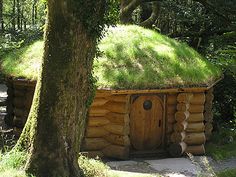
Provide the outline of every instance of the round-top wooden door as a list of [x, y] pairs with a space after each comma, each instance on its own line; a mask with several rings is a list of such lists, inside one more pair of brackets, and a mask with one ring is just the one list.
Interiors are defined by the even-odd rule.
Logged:
[[163, 109], [162, 101], [161, 100], [158, 96], [154, 95], [150, 96], [147, 96], [143, 95], [145, 96], [140, 96], [134, 100], [131, 106], [130, 121], [130, 133], [131, 143], [134, 149], [139, 150], [153, 150], [157, 148], [161, 143], [162, 139]]

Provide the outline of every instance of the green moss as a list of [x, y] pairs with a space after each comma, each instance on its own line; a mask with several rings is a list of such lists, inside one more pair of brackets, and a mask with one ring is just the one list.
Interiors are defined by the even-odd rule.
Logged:
[[[221, 76], [221, 71], [215, 66], [209, 62], [194, 50], [186, 45], [187, 44], [180, 43], [156, 32], [133, 25], [126, 26], [120, 25], [109, 29], [107, 35], [102, 40], [99, 45], [101, 55], [95, 59], [94, 66], [94, 75], [97, 80], [97, 86], [101, 88], [137, 89], [142, 88], [159, 88], [204, 85], [208, 85]], [[31, 79], [36, 79], [38, 66], [40, 66], [40, 58], [42, 57], [43, 41], [38, 41], [33, 44], [11, 53], [4, 58], [2, 64], [3, 71], [7, 74], [19, 77], [25, 77]]]

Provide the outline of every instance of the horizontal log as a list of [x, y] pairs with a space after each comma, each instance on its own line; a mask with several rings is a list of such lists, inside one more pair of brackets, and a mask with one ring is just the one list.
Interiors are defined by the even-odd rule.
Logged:
[[172, 144], [173, 143], [177, 143], [182, 142], [185, 138], [186, 135], [185, 132], [174, 132], [173, 134], [172, 132], [171, 139]]
[[205, 131], [207, 132], [211, 132], [213, 130], [213, 126], [211, 122], [207, 122], [206, 124], [205, 122]]
[[166, 101], [167, 105], [176, 105], [177, 103], [177, 94], [168, 94], [167, 96], [167, 100]]
[[26, 98], [25, 102], [24, 105], [25, 103], [25, 108], [29, 110], [30, 110], [32, 103], [33, 99], [33, 95], [31, 98]]
[[203, 113], [191, 113], [189, 116], [188, 121], [187, 119], [188, 123], [203, 122], [204, 121], [204, 117]]
[[214, 96], [212, 92], [207, 92], [206, 95], [206, 100], [207, 104], [208, 102], [212, 102], [214, 98]]
[[109, 91], [103, 90], [105, 91], [101, 90], [96, 90], [95, 99], [99, 97], [102, 98], [100, 97], [105, 97], [103, 98], [111, 96], [111, 94], [112, 96], [111, 91]]
[[115, 113], [110, 112], [105, 115], [105, 116], [110, 122], [115, 123], [121, 125], [123, 125], [125, 122], [129, 120], [129, 116], [130, 115], [126, 114]]
[[110, 101], [119, 102], [123, 102], [126, 103], [124, 102], [129, 102], [130, 96], [131, 95], [112, 95], [106, 98]]
[[170, 145], [169, 152], [172, 157], [180, 157], [185, 151], [187, 147], [186, 143], [182, 142], [178, 143], [175, 143]]
[[186, 153], [190, 153], [194, 155], [201, 155], [205, 154], [205, 148], [203, 144], [202, 145], [192, 146], [187, 146], [186, 150], [185, 151]]
[[108, 130], [107, 132], [103, 127], [87, 127], [86, 132], [86, 137], [91, 138], [97, 138], [105, 136], [109, 134]]
[[190, 105], [191, 104], [186, 103], [188, 104], [184, 103], [180, 103], [178, 104], [177, 105], [177, 110], [180, 111], [187, 111], [189, 109]]
[[167, 122], [170, 123], [171, 123], [171, 124], [176, 122], [175, 118], [175, 114], [167, 114]]
[[209, 132], [205, 132], [206, 139], [207, 141], [210, 140], [211, 136], [212, 136], [212, 132], [210, 130]]
[[176, 110], [176, 105], [167, 105], [167, 114], [172, 114], [176, 113], [177, 109]]
[[193, 97], [190, 101], [191, 104], [204, 104], [206, 99], [205, 94], [206, 93], [195, 93], [194, 92]]
[[179, 111], [175, 113], [175, 119], [177, 122], [181, 122], [188, 119], [190, 114], [189, 113], [188, 111]]
[[118, 135], [128, 135], [129, 131], [128, 128], [123, 125], [111, 124], [107, 124], [109, 125], [104, 126], [105, 130], [106, 130], [111, 133]]
[[101, 106], [108, 102], [108, 101], [110, 101], [105, 98], [101, 97], [102, 98], [96, 98], [94, 99], [92, 104], [91, 107]]
[[208, 111], [204, 113], [204, 120], [207, 122], [213, 122], [213, 115], [212, 111], [208, 112]]
[[198, 122], [200, 123], [188, 123], [186, 130], [186, 132], [190, 133], [197, 132], [204, 132], [205, 128], [205, 126], [203, 122]]
[[204, 111], [204, 105], [193, 105], [191, 104], [188, 111], [191, 113], [203, 113]]
[[24, 97], [26, 93], [26, 90], [24, 89], [14, 89], [14, 96], [17, 97]]
[[192, 93], [180, 93], [179, 95], [178, 93], [177, 99], [178, 103], [190, 103], [191, 99], [192, 99], [193, 95]]
[[27, 117], [29, 113], [28, 111], [30, 111], [25, 109], [26, 108], [19, 108], [15, 107], [13, 110], [15, 116], [20, 117]]
[[108, 142], [110, 142], [112, 144], [124, 146], [128, 146], [130, 145], [130, 141], [128, 136], [126, 134], [126, 136], [111, 134], [109, 134], [104, 137]]
[[14, 97], [13, 101], [13, 105], [18, 108], [24, 108], [25, 107], [24, 100], [25, 102], [25, 98], [23, 97]]
[[15, 79], [11, 81], [13, 82], [12, 83], [14, 87], [35, 87], [36, 85], [36, 81], [33, 81], [25, 79]]
[[174, 131], [177, 132], [181, 132], [185, 130], [187, 128], [188, 124], [186, 121], [182, 121], [184, 122], [178, 122], [174, 124]]
[[184, 139], [184, 142], [189, 145], [198, 145], [205, 144], [206, 138], [204, 133], [187, 133]]
[[85, 138], [84, 144], [83, 145], [83, 149], [89, 151], [101, 150], [102, 149], [109, 145], [111, 143], [108, 143], [105, 139], [101, 138]]
[[112, 145], [108, 146], [102, 150], [103, 154], [107, 157], [110, 157], [122, 159], [127, 159], [129, 155], [129, 147], [120, 146], [116, 145]]
[[88, 126], [92, 127], [97, 126], [103, 126], [109, 124], [110, 122], [107, 118], [103, 117], [89, 117], [88, 122]]
[[213, 105], [213, 103], [211, 102], [206, 102], [204, 106], [204, 110], [208, 112], [212, 111]]
[[124, 102], [114, 102], [110, 101], [105, 104], [106, 109], [110, 111], [110, 112], [121, 113], [128, 113], [129, 109], [129, 106], [128, 102], [122, 103]]
[[102, 107], [90, 107], [89, 114], [89, 116], [94, 117], [92, 116], [96, 117], [95, 116], [97, 117], [98, 116], [104, 116], [110, 111]]

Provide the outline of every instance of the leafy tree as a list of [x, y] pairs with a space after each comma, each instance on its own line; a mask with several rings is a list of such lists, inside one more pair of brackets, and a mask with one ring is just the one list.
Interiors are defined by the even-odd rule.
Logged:
[[108, 23], [107, 12], [111, 2], [104, 0], [89, 0], [85, 1], [81, 0], [47, 0], [48, 10], [47, 25], [45, 35], [45, 48], [41, 73], [38, 80], [31, 110], [25, 126], [16, 147], [19, 149], [26, 148], [29, 154], [26, 166], [26, 170], [30, 173], [38, 177], [72, 177], [81, 176], [81, 171], [78, 162], [78, 154], [80, 150], [80, 145], [84, 132], [88, 107], [92, 101], [94, 92], [93, 81], [91, 74], [93, 59], [96, 52], [96, 45], [101, 36], [103, 28]]

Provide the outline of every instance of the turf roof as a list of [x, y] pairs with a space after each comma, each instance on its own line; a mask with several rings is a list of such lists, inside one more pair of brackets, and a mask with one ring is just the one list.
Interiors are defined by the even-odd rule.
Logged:
[[[99, 45], [101, 55], [95, 59], [94, 66], [94, 75], [97, 79], [97, 87], [102, 88], [129, 89], [149, 89], [162, 88], [179, 87], [202, 86], [210, 85], [215, 80], [220, 77], [221, 73], [219, 69], [204, 58], [194, 50], [185, 44], [169, 38], [156, 32], [133, 25], [125, 26], [120, 24], [119, 26], [110, 28], [108, 32]], [[43, 41], [37, 41], [31, 45], [18, 50], [8, 55], [3, 59], [2, 66], [3, 71], [9, 75], [12, 75], [16, 77], [24, 77], [35, 80], [37, 77], [37, 71], [40, 65], [43, 49]]]

